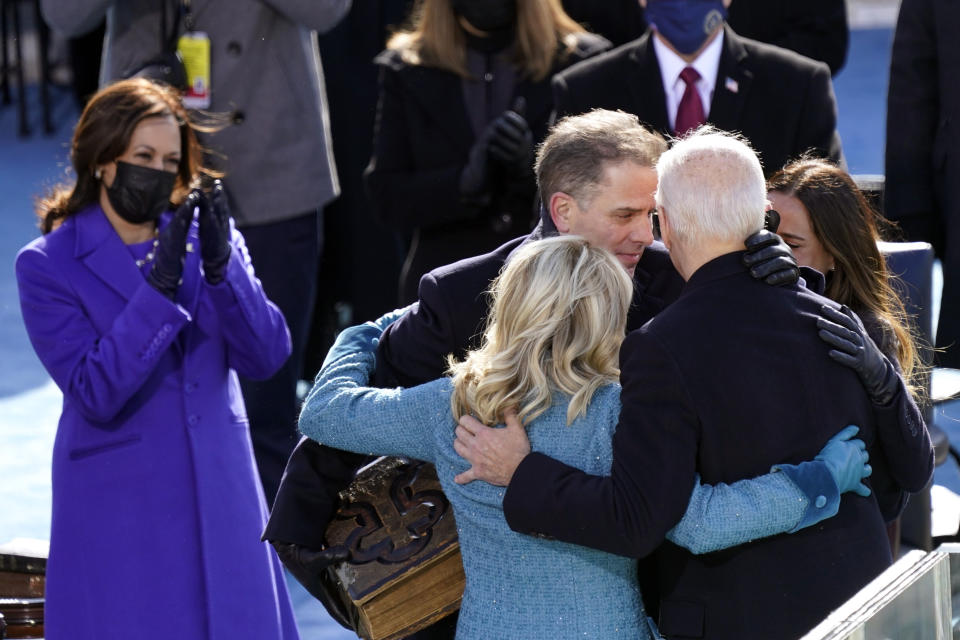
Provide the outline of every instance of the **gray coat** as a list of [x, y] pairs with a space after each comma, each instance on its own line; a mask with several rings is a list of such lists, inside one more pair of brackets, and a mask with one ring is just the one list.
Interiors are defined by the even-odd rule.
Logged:
[[[348, 11], [352, 0], [192, 0], [195, 30], [206, 32], [211, 41], [212, 112], [229, 113], [232, 124], [220, 132], [202, 138], [204, 144], [223, 156], [213, 158], [227, 173], [225, 180], [233, 215], [241, 226], [282, 221], [322, 206], [338, 195], [339, 189], [331, 146], [322, 72], [315, 34], [332, 28]], [[44, 16], [53, 29], [75, 36], [91, 29], [106, 15], [107, 23], [100, 85], [130, 74], [159, 55], [161, 44], [161, 7], [166, 1], [169, 30], [181, 2], [171, 0], [41, 0]]]

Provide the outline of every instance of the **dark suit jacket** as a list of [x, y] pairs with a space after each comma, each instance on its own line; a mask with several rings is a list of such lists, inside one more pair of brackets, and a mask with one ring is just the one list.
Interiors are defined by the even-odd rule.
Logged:
[[[515, 239], [492, 252], [434, 270], [422, 278], [417, 306], [387, 329], [378, 346], [377, 365], [371, 384], [381, 387], [402, 386], [410, 387], [441, 377], [446, 369], [446, 355], [452, 353], [461, 358], [469, 349], [478, 347], [488, 308], [485, 292], [510, 254], [524, 242], [541, 237], [542, 228], [538, 227], [530, 236]], [[338, 491], [345, 487], [363, 458], [324, 447], [304, 437], [291, 455], [264, 534], [265, 539], [295, 543], [314, 548], [322, 547], [324, 529], [334, 509]], [[628, 329], [638, 328], [679, 296], [682, 281], [662, 244], [657, 243], [645, 249], [635, 271], [636, 294], [628, 318]]]
[[[535, 181], [532, 173], [520, 180], [509, 180], [489, 205], [482, 207], [460, 201], [459, 178], [475, 140], [463, 95], [461, 77], [449, 71], [405, 62], [398, 51], [387, 50], [375, 59], [380, 66], [380, 92], [372, 156], [365, 175], [373, 206], [384, 223], [414, 234], [401, 287], [401, 304], [412, 302], [421, 276], [431, 269], [491, 250], [517, 236], [529, 232], [534, 222]], [[539, 81], [521, 77], [515, 87], [514, 97], [523, 97], [526, 103], [525, 117], [531, 127], [535, 142], [543, 139], [554, 106], [549, 77]], [[610, 48], [609, 41], [592, 34], [582, 34], [574, 51], [558, 56], [553, 73]], [[508, 228], [494, 230], [492, 220], [502, 212], [510, 213], [515, 223]]]
[[[840, 140], [836, 130], [837, 110], [829, 70], [825, 65], [784, 49], [740, 37], [727, 26], [724, 31], [724, 40], [717, 80], [708, 122], [723, 130], [740, 132], [749, 139], [759, 156], [767, 177], [807, 149], [839, 161], [842, 156]], [[557, 115], [578, 114], [594, 108], [620, 109], [637, 115], [643, 123], [665, 135], [671, 134], [659, 66], [653, 46], [653, 34], [649, 31], [633, 42], [573, 66], [555, 77], [553, 84]]]
[[[651, 553], [684, 512], [697, 472], [705, 483], [730, 482], [766, 473], [774, 463], [810, 460], [840, 427], [856, 423], [871, 452], [871, 462], [880, 458], [875, 410], [854, 372], [830, 360], [814, 329], [819, 306], [833, 303], [799, 286], [771, 287], [752, 279], [741, 264], [738, 252], [710, 261], [693, 274], [677, 301], [625, 341], [621, 351], [622, 411], [613, 442], [614, 454], [611, 477], [593, 477], [536, 453], [528, 455], [514, 475], [504, 499], [505, 516], [513, 529], [637, 557]], [[844, 495], [838, 516], [794, 534], [778, 536], [699, 557], [666, 542], [658, 551], [661, 632], [668, 637], [726, 639], [799, 637], [891, 563], [890, 553], [876, 492], [890, 482], [885, 468], [874, 468], [873, 496]]]
[[907, 239], [931, 242], [943, 262], [944, 284], [937, 338], [937, 347], [953, 347], [935, 357], [942, 366], [960, 367], [960, 196], [960, 89], [956, 80], [960, 75], [960, 39], [956, 30], [960, 22], [960, 3], [953, 0], [903, 0], [893, 44], [887, 105], [885, 216], [899, 223]]

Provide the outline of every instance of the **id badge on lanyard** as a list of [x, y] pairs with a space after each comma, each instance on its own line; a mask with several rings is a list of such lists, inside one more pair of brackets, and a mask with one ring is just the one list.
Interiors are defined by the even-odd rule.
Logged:
[[194, 30], [194, 22], [191, 10], [191, 0], [181, 0], [181, 7], [185, 31], [178, 40], [177, 49], [182, 59], [186, 72], [188, 87], [183, 97], [183, 102], [186, 107], [192, 109], [209, 109], [211, 104], [211, 45], [209, 37], [205, 32]]

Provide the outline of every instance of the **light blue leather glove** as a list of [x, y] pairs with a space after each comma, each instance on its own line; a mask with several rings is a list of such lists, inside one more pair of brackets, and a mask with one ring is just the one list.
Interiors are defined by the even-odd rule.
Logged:
[[859, 430], [857, 426], [851, 425], [846, 427], [830, 439], [814, 459], [825, 462], [837, 486], [840, 493], [852, 491], [863, 497], [868, 497], [872, 491], [861, 481], [872, 474], [872, 468], [868, 463], [869, 455], [866, 451], [865, 444], [862, 440], [853, 438]]
[[404, 307], [388, 312], [372, 322], [375, 325], [383, 332], [388, 326], [401, 317], [417, 304], [416, 302]]
[[833, 516], [839, 511], [840, 494], [851, 491], [867, 497], [871, 492], [861, 481], [872, 473], [872, 469], [867, 462], [869, 458], [862, 440], [852, 438], [859, 431], [858, 427], [852, 425], [846, 427], [830, 439], [813, 461], [804, 462], [797, 465], [777, 464], [770, 470], [783, 472], [808, 498], [808, 507], [801, 520], [789, 533], [792, 533]]
[[325, 357], [321, 369], [325, 368], [328, 364], [344, 356], [356, 353], [369, 352], [375, 352], [383, 331], [397, 319], [406, 313], [413, 305], [386, 313], [376, 320], [349, 327], [341, 331]]

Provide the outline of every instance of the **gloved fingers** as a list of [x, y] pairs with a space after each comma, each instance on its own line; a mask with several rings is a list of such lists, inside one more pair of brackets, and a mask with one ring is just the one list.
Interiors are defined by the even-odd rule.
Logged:
[[751, 266], [769, 260], [782, 257], [788, 258], [791, 266], [796, 266], [795, 259], [792, 253], [786, 245], [776, 244], [766, 244], [753, 248], [749, 248], [747, 252], [742, 256], [742, 261], [745, 266]]
[[866, 478], [871, 476], [872, 474], [872, 466], [869, 464], [864, 464], [863, 467], [862, 474], [862, 478]]
[[828, 305], [822, 305], [820, 311], [821, 316], [845, 328], [851, 332], [859, 334], [861, 333], [856, 320], [842, 310], [838, 310]]
[[[860, 428], [856, 425], [848, 425], [832, 437], [830, 438], [829, 442], [838, 441], [850, 441], [858, 432]], [[863, 444], [862, 440], [857, 440], [862, 444]]]
[[510, 110], [521, 116], [525, 116], [526, 102], [525, 97], [521, 96], [517, 96]]
[[791, 267], [776, 271], [764, 277], [763, 279], [766, 284], [773, 286], [778, 286], [796, 283], [799, 279], [799, 269], [792, 265]]
[[846, 305], [841, 305], [841, 311], [848, 319], [851, 324], [851, 328], [861, 333], [865, 333], [865, 329], [859, 317]]
[[530, 130], [529, 124], [523, 116], [514, 111], [509, 110], [502, 113], [494, 122], [494, 131], [509, 131], [513, 133], [522, 135]]
[[521, 153], [519, 149], [511, 149], [495, 145], [491, 145], [490, 150], [490, 155], [496, 160], [505, 165], [516, 165], [525, 161], [525, 154]]
[[859, 365], [859, 360], [857, 357], [841, 351], [834, 350], [830, 350], [828, 354], [830, 358], [843, 365], [856, 370]]
[[861, 349], [863, 345], [862, 337], [856, 332], [822, 317], [817, 317], [817, 325], [821, 339], [852, 354]]
[[316, 550], [301, 546], [298, 550], [299, 561], [306, 567], [313, 571], [320, 571], [325, 569], [335, 563], [347, 560], [350, 555], [349, 550], [345, 547], [341, 546], [337, 546], [321, 550]]
[[864, 483], [860, 482], [853, 490], [857, 495], [864, 497], [870, 497], [871, 491]]
[[176, 211], [170, 221], [160, 234], [159, 241], [161, 245], [179, 245], [184, 243], [196, 208], [198, 207], [201, 200], [201, 196], [199, 190], [194, 190], [188, 195], [184, 201]]
[[776, 273], [783, 271], [793, 274], [798, 274], [797, 268], [792, 256], [777, 256], [750, 266], [750, 275], [756, 279], [765, 279]]
[[222, 181], [216, 178], [211, 189], [209, 199], [213, 212], [218, 220], [225, 222], [229, 220], [230, 215], [227, 197]]
[[757, 249], [780, 244], [783, 242], [780, 236], [766, 229], [762, 229], [748, 237], [745, 242], [745, 246], [752, 251]]

